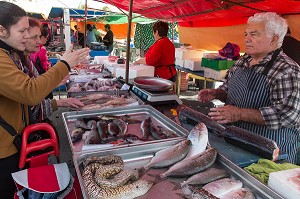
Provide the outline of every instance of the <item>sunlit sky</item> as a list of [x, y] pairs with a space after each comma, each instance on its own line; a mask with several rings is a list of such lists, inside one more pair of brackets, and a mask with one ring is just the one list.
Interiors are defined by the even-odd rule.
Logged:
[[[31, 2], [24, 0], [16, 0], [16, 3], [28, 12], [31, 12], [42, 13], [47, 17], [52, 7], [63, 7], [74, 8], [78, 8], [80, 5], [85, 4], [85, 0], [32, 0], [32, 2]], [[87, 0], [88, 8], [93, 8], [100, 9], [104, 7], [104, 6], [108, 6], [113, 12], [120, 12], [117, 8], [108, 4], [106, 4], [98, 2], [91, 0]]]

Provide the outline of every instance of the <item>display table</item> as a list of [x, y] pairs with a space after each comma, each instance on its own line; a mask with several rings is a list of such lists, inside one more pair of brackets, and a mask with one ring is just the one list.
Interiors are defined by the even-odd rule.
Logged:
[[182, 67], [178, 65], [175, 66], [177, 73], [177, 77], [176, 84], [177, 82], [176, 92], [178, 96], [180, 95], [180, 91], [181, 77], [181, 72], [185, 72], [189, 74], [189, 78], [190, 77], [194, 79], [203, 80], [204, 82], [204, 88], [206, 88], [206, 83], [207, 81], [212, 82], [219, 82], [222, 80], [217, 80], [205, 77], [204, 75], [204, 71], [193, 71], [186, 68]]

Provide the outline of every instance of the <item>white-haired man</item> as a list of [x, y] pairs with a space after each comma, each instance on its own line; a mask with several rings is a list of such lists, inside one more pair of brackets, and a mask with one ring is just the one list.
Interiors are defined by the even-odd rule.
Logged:
[[298, 65], [282, 51], [281, 46], [285, 35], [287, 31], [287, 21], [274, 13], [269, 12], [265, 13], [258, 13], [248, 19], [247, 26], [245, 33], [245, 55], [239, 59], [229, 72], [225, 82], [217, 89], [206, 89], [199, 91], [198, 98], [200, 102], [205, 102], [214, 99], [219, 99], [225, 102], [225, 106], [216, 108], [212, 108], [209, 114], [211, 118], [223, 124], [229, 123], [276, 141], [280, 150], [288, 153], [288, 161], [296, 164], [297, 158], [297, 145], [299, 134], [299, 128], [298, 124], [300, 116], [300, 69]]

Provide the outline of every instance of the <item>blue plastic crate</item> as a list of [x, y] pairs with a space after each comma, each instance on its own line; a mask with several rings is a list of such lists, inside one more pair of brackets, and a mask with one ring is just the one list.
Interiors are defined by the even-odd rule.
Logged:
[[108, 56], [109, 55], [108, 51], [99, 51], [92, 50], [91, 49], [90, 54], [91, 57], [100, 56]]

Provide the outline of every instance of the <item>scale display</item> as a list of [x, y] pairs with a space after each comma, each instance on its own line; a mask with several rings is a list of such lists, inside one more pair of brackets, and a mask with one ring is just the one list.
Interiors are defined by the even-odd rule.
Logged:
[[143, 89], [141, 89], [135, 86], [133, 86], [132, 91], [135, 95], [139, 97], [141, 100], [145, 102], [160, 103], [160, 104], [174, 102], [176, 101], [178, 104], [182, 104], [182, 102], [178, 97], [178, 96], [173, 93], [175, 92], [168, 91], [170, 92], [156, 93], [151, 93]]

